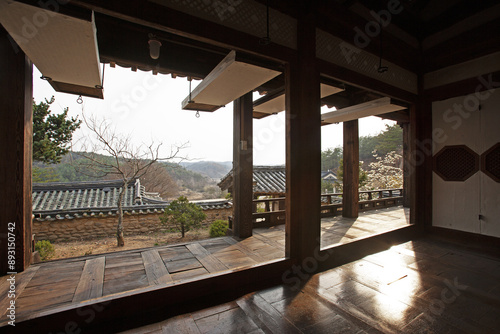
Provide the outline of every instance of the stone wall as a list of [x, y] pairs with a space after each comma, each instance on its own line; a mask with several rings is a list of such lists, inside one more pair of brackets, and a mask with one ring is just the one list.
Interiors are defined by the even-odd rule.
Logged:
[[[33, 221], [33, 232], [35, 235], [35, 241], [44, 240], [48, 240], [52, 242], [77, 241], [79, 240], [110, 236], [114, 236], [116, 232], [117, 216], [109, 217], [96, 217], [72, 219], [66, 219], [50, 221]], [[124, 215], [124, 231], [125, 235], [132, 235], [152, 233], [165, 230], [165, 228], [160, 222], [159, 217], [163, 214], [153, 213], [149, 214]], [[232, 208], [227, 209], [209, 210], [204, 211], [207, 217], [202, 225], [208, 226], [214, 221], [219, 219], [226, 220], [232, 215]]]

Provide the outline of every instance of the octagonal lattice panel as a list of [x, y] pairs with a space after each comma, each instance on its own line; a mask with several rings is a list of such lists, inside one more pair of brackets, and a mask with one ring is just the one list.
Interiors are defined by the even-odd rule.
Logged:
[[481, 158], [482, 161], [481, 166], [482, 171], [496, 182], [500, 182], [500, 143], [497, 143], [485, 152], [483, 154]]
[[434, 170], [444, 181], [465, 181], [479, 170], [479, 156], [473, 151], [465, 145], [459, 145], [455, 146], [446, 146], [434, 156]]

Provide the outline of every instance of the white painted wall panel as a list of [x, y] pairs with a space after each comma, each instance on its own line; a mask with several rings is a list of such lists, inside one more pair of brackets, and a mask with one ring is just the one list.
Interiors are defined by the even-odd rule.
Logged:
[[[480, 171], [464, 182], [453, 182], [445, 181], [433, 172], [433, 225], [440, 227], [493, 236], [500, 237], [500, 185], [489, 177]], [[475, 95], [463, 96], [433, 103], [433, 127], [434, 141], [433, 154], [439, 152], [443, 147], [453, 145], [465, 145], [480, 155], [494, 145], [500, 141], [500, 89], [482, 93], [481, 110], [472, 108]], [[485, 217], [479, 221], [479, 214]]]
[[[482, 172], [481, 174], [481, 213], [484, 218], [481, 222], [481, 233], [486, 235], [500, 237], [500, 183], [496, 182]], [[482, 134], [481, 139], [483, 150], [480, 152], [483, 153], [500, 141], [500, 89], [488, 92], [492, 94], [482, 102], [481, 119], [481, 130]]]

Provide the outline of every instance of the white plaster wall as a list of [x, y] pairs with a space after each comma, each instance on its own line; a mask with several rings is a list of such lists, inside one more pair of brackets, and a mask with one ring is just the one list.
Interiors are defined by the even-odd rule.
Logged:
[[[481, 214], [485, 217], [481, 222], [481, 233], [487, 235], [500, 237], [500, 183], [494, 181], [484, 173], [480, 173], [481, 179]], [[500, 141], [500, 89], [496, 89], [494, 93], [489, 98], [484, 100], [482, 104], [481, 119], [481, 134], [480, 138], [482, 146], [481, 154]]]
[[[445, 228], [500, 237], [500, 183], [496, 182], [480, 171], [464, 182], [453, 182], [445, 181], [433, 172], [433, 225]], [[433, 103], [433, 154], [439, 152], [444, 146], [455, 145], [466, 145], [480, 155], [500, 140], [500, 89], [480, 93], [483, 95], [472, 94]], [[481, 102], [481, 111], [476, 108], [476, 102]], [[483, 220], [478, 219], [480, 214], [484, 216]]]

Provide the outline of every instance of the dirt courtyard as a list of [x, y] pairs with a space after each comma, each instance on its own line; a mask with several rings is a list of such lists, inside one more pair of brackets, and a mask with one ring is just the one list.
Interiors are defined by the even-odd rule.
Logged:
[[169, 245], [197, 240], [209, 239], [209, 228], [199, 229], [187, 232], [184, 238], [180, 238], [180, 233], [158, 233], [142, 235], [125, 236], [125, 247], [117, 247], [116, 237], [105, 237], [97, 239], [67, 242], [63, 242], [53, 243], [55, 250], [55, 256], [51, 257], [50, 260], [83, 256], [87, 255], [107, 253], [128, 250], [159, 246]]

